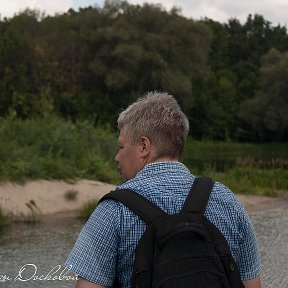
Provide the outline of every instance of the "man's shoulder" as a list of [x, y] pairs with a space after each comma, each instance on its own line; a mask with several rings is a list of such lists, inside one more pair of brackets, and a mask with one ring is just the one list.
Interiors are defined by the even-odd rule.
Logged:
[[244, 206], [237, 197], [231, 190], [230, 188], [219, 182], [215, 182], [207, 207], [209, 212], [211, 213], [215, 213], [215, 209], [217, 212], [221, 212], [222, 216], [226, 214], [230, 217], [242, 217], [243, 213], [245, 214], [246, 212]]
[[234, 204], [234, 205], [238, 206], [238, 205], [242, 206], [241, 203], [233, 191], [228, 187], [224, 184], [220, 182], [215, 181], [215, 182], [211, 196], [216, 199], [221, 200], [226, 203]]

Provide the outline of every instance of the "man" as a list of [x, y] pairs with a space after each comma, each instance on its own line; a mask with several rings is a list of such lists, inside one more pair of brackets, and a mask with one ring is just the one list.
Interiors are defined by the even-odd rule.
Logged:
[[[118, 187], [131, 189], [145, 197], [169, 214], [179, 213], [195, 178], [179, 160], [184, 148], [189, 126], [187, 118], [174, 98], [166, 93], [151, 92], [131, 105], [121, 113], [118, 119], [119, 137], [119, 150], [115, 158], [118, 165], [119, 170], [126, 182]], [[93, 213], [81, 232], [77, 241], [67, 261], [66, 266], [72, 265], [72, 270], [81, 278], [76, 283], [76, 288], [93, 288], [110, 287], [116, 276], [119, 280], [122, 288], [131, 287], [131, 281], [135, 248], [146, 227], [146, 223], [124, 205], [119, 202], [109, 199], [100, 203]], [[231, 191], [220, 183], [216, 182], [211, 193], [205, 214], [208, 219], [217, 226], [227, 240], [234, 258], [238, 265], [242, 280], [246, 288], [260, 288], [260, 262], [258, 249], [252, 225], [243, 207]]]

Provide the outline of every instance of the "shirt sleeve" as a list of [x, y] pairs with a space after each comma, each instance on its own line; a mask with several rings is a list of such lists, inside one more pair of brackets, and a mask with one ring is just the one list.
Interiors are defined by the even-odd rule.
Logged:
[[261, 263], [259, 249], [257, 242], [256, 237], [252, 223], [247, 213], [243, 207], [243, 213], [239, 216], [240, 220], [240, 231], [241, 239], [239, 239], [239, 246], [237, 258], [237, 262], [240, 273], [241, 278], [243, 281], [255, 278], [259, 276], [261, 272]]
[[105, 200], [98, 205], [83, 228], [65, 264], [65, 267], [70, 267], [71, 272], [72, 271], [80, 277], [97, 284], [110, 287], [113, 283], [115, 276], [117, 257], [117, 250], [119, 239], [119, 214], [119, 210], [117, 204], [114, 200]]

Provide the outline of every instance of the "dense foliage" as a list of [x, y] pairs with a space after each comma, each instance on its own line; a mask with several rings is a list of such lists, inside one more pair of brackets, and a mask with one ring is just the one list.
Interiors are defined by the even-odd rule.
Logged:
[[288, 39], [286, 27], [274, 26], [260, 15], [248, 16], [246, 23], [242, 24], [236, 19], [231, 19], [226, 23], [220, 23], [207, 19], [196, 21], [183, 17], [177, 9], [167, 11], [158, 6], [145, 4], [141, 6], [123, 2], [115, 6], [107, 5], [103, 8], [91, 7], [83, 9], [77, 12], [71, 9], [66, 13], [51, 17], [43, 15], [37, 11], [26, 10], [9, 19], [0, 19], [0, 117], [18, 117], [22, 119], [41, 118], [53, 114], [75, 121], [86, 119], [96, 124], [114, 124], [117, 113], [140, 95], [150, 90], [165, 90], [175, 95], [189, 117], [192, 137], [199, 139], [208, 139], [246, 141], [284, 141], [288, 139], [288, 96], [287, 92], [288, 78]]
[[95, 128], [90, 122], [77, 120], [75, 123], [54, 117], [38, 119], [29, 119], [23, 120], [11, 117], [4, 119], [0, 119], [0, 181], [13, 181], [20, 182], [33, 179], [63, 179], [67, 180], [80, 178], [95, 179], [111, 183], [120, 182], [120, 177], [114, 162], [114, 156], [117, 150], [117, 138], [116, 133], [112, 133], [109, 127]]
[[[117, 151], [117, 134], [108, 127], [96, 127], [85, 120], [68, 121], [52, 116], [36, 119], [28, 119], [24, 120], [10, 116], [4, 119], [0, 119], [0, 183], [4, 181], [23, 182], [35, 179], [62, 179], [72, 181], [83, 178], [99, 180], [111, 183], [118, 184], [124, 180], [120, 177], [114, 158]], [[198, 141], [189, 137], [182, 160], [194, 175], [208, 175], [217, 181], [221, 181], [228, 186], [236, 193], [276, 195], [282, 191], [288, 191], [288, 143], [268, 143], [264, 144], [246, 143], [235, 143], [208, 141]], [[93, 207], [94, 203], [90, 203], [83, 211], [83, 213]], [[66, 197], [71, 199], [75, 191], [71, 190]], [[32, 203], [29, 209], [35, 212]], [[0, 223], [2, 217], [0, 208]]]

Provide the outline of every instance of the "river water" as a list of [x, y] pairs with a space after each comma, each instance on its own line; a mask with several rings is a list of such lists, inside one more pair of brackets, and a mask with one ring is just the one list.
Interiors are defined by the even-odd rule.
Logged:
[[[4, 229], [0, 230], [0, 288], [32, 287], [59, 288], [67, 288], [74, 287], [74, 282], [72, 278], [72, 274], [64, 270], [63, 265], [84, 223], [82, 221], [72, 218], [55, 221], [45, 221], [41, 223], [33, 224], [29, 224], [17, 223]], [[254, 225], [260, 248], [263, 268], [262, 279], [263, 287], [268, 288], [288, 288], [288, 209], [281, 208], [267, 211], [250, 214], [252, 221]], [[54, 273], [51, 278], [56, 276], [61, 278], [61, 280], [47, 280], [49, 272]], [[39, 277], [46, 278], [46, 280], [29, 280], [34, 274]]]

